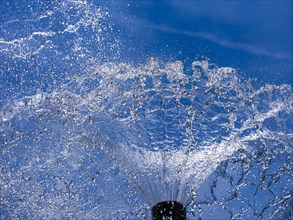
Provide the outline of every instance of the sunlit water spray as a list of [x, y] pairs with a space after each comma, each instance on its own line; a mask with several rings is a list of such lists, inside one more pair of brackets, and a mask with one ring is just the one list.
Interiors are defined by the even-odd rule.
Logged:
[[[262, 144], [268, 147], [266, 143], [272, 142], [284, 145], [284, 152], [290, 152], [289, 145], [291, 136], [290, 117], [292, 112], [291, 87], [266, 85], [256, 90], [249, 82], [240, 83], [234, 69], [211, 67], [207, 61], [193, 62], [193, 72], [185, 75], [181, 61], [164, 64], [151, 60], [146, 65], [136, 68], [127, 64], [111, 63], [97, 65], [96, 70], [90, 74], [74, 78], [57, 91], [50, 93], [42, 93], [17, 100], [7, 100], [1, 111], [1, 138], [3, 147], [2, 169], [20, 174], [37, 166], [45, 167], [57, 163], [46, 155], [53, 153], [51, 148], [60, 148], [61, 160], [71, 158], [68, 162], [73, 170], [80, 168], [78, 149], [90, 147], [107, 154], [127, 177], [135, 183], [147, 204], [151, 206], [162, 201], [178, 201], [186, 206], [195, 199], [198, 190], [202, 183], [222, 162], [241, 150], [254, 151]], [[26, 150], [37, 154], [33, 161], [25, 158], [14, 160], [12, 152]], [[14, 178], [6, 176], [10, 185]], [[76, 154], [72, 154], [73, 148]]]
[[[143, 64], [135, 66], [120, 62], [97, 62], [89, 45], [98, 42], [104, 47], [102, 13], [100, 9], [84, 1], [65, 1], [35, 18], [57, 22], [63, 16], [67, 23], [61, 24], [51, 24], [51, 29], [58, 27], [56, 31], [34, 32], [30, 35], [0, 40], [1, 56], [5, 57], [4, 66], [11, 66], [8, 58], [12, 57], [20, 66], [35, 68], [37, 79], [23, 75], [14, 76], [21, 83], [14, 89], [15, 80], [1, 85], [6, 96], [10, 97], [19, 94], [17, 98], [9, 98], [1, 100], [0, 121], [1, 166], [0, 197], [1, 204], [0, 211], [7, 219], [16, 217], [41, 218], [131, 219], [144, 218], [147, 209], [161, 201], [178, 201], [188, 208], [189, 216], [201, 216], [204, 204], [221, 206], [223, 212], [229, 213], [227, 218], [246, 217], [248, 210], [252, 210], [260, 217], [264, 215], [273, 218], [290, 200], [290, 178], [281, 179], [291, 171], [292, 156], [292, 88], [288, 85], [257, 85], [254, 80], [242, 80], [235, 69], [228, 67], [218, 67], [206, 61], [194, 61], [192, 66], [185, 66], [181, 61], [161, 62], [153, 58]], [[261, 170], [257, 174], [261, 180], [252, 183], [260, 188], [253, 192], [256, 198], [263, 189], [278, 197], [269, 197], [267, 203], [247, 203], [241, 191], [251, 184], [247, 177], [254, 168]], [[214, 171], [224, 168], [224, 172], [217, 177], [211, 187], [212, 197], [201, 203], [200, 187]], [[59, 37], [74, 36], [68, 43], [72, 51], [58, 49]], [[228, 198], [223, 199], [217, 187], [222, 180], [224, 188], [231, 184]], [[246, 207], [236, 211], [229, 206], [230, 201], [244, 200]], [[50, 73], [36, 93], [37, 84], [28, 89], [30, 83], [35, 80], [40, 83], [48, 69]], [[285, 185], [281, 190], [272, 189], [273, 184]], [[264, 214], [271, 206], [276, 207], [271, 214]], [[5, 72], [1, 72], [2, 81], [6, 83]], [[231, 167], [242, 171], [229, 173]], [[64, 66], [57, 62], [59, 57], [63, 59]], [[47, 68], [37, 67], [33, 64], [43, 64]], [[57, 77], [60, 64], [64, 68]], [[69, 70], [82, 71], [70, 75]], [[13, 73], [17, 66], [12, 66], [9, 70]], [[227, 178], [229, 183], [224, 184]]]

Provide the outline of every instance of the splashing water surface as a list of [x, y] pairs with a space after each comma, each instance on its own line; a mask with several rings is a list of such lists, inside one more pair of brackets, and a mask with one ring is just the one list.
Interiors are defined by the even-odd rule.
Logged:
[[[25, 20], [9, 20], [0, 27], [16, 34], [8, 36], [1, 32], [0, 53], [3, 62], [1, 73], [0, 144], [1, 148], [0, 169], [0, 207], [1, 219], [27, 218], [32, 219], [144, 219], [149, 207], [161, 201], [176, 200], [188, 207], [188, 218], [241, 218], [252, 216], [256, 219], [272, 219], [291, 216], [292, 194], [292, 88], [288, 85], [259, 85], [253, 80], [240, 78], [235, 69], [228, 67], [218, 67], [206, 61], [194, 61], [190, 68], [180, 61], [161, 62], [152, 57], [144, 64], [134, 66], [126, 62], [106, 61], [100, 51], [117, 48], [117, 40], [110, 41], [107, 34], [111, 27], [106, 25], [104, 20], [107, 13], [88, 1], [71, 1], [50, 5], [40, 5], [41, 10]], [[27, 23], [27, 30], [17, 33], [12, 26]]]

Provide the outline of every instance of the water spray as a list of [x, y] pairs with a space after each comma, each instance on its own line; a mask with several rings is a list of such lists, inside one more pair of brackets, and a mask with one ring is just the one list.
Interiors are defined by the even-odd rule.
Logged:
[[[211, 69], [206, 61], [192, 63], [195, 70], [193, 75], [185, 75], [183, 66], [180, 62], [168, 63], [163, 68], [151, 62], [142, 67], [135, 68], [125, 64], [103, 64], [96, 66], [97, 71], [89, 75], [76, 77], [66, 85], [67, 89], [58, 90], [51, 93], [40, 92], [35, 95], [17, 100], [11, 100], [5, 104], [0, 103], [0, 143], [5, 147], [0, 159], [0, 175], [4, 176], [0, 193], [5, 204], [9, 204], [3, 213], [4, 218], [17, 218], [21, 212], [21, 218], [36, 219], [63, 217], [71, 218], [73, 213], [88, 219], [134, 219], [142, 219], [145, 214], [146, 207], [151, 207], [151, 220], [186, 220], [186, 208], [195, 199], [202, 183], [214, 172], [221, 163], [233, 157], [225, 168], [229, 178], [234, 172], [237, 177], [230, 183], [240, 187], [236, 192], [243, 196], [248, 189], [242, 184], [249, 180], [242, 169], [242, 160], [245, 165], [258, 157], [257, 164], [262, 166], [280, 162], [272, 155], [277, 154], [288, 157], [292, 154], [289, 140], [292, 135], [292, 91], [291, 86], [285, 85], [280, 86], [266, 85], [257, 90], [250, 84], [241, 84], [232, 68], [217, 68]], [[276, 198], [274, 202], [280, 211], [289, 206], [285, 203], [290, 195], [289, 181], [284, 183], [275, 182], [279, 186], [284, 184], [284, 203]], [[138, 213], [120, 206], [121, 202], [117, 199], [116, 192], [120, 193], [126, 204], [130, 202], [137, 207]], [[132, 184], [114, 182], [123, 178], [115, 171], [111, 169], [114, 164]], [[215, 192], [226, 193], [221, 191], [221, 177], [215, 181]], [[199, 215], [204, 218], [216, 214], [205, 211]], [[290, 167], [286, 161], [283, 165], [282, 176], [286, 176], [285, 167]], [[245, 216], [248, 212], [238, 213], [233, 211], [233, 216]], [[280, 175], [279, 170], [270, 171], [275, 178]], [[267, 204], [271, 204], [270, 200], [273, 190], [269, 189]], [[85, 195], [95, 199], [88, 199], [86, 203], [81, 198]], [[210, 210], [217, 210], [217, 204], [211, 204]], [[85, 88], [90, 89], [83, 95], [79, 94]], [[197, 209], [189, 212], [196, 216]], [[238, 202], [237, 198], [231, 197], [231, 201]], [[258, 165], [251, 172], [258, 172]], [[248, 151], [252, 152], [245, 156], [243, 152]], [[102, 78], [102, 83], [95, 85]], [[118, 186], [113, 194], [113, 187]], [[32, 186], [37, 191], [31, 192]], [[255, 211], [259, 208], [249, 207]], [[28, 199], [20, 204], [23, 198]], [[52, 200], [56, 205], [52, 208]], [[94, 82], [89, 84], [89, 78]], [[66, 210], [61, 204], [66, 204]], [[242, 205], [250, 206], [247, 202]], [[205, 74], [205, 78], [198, 75]], [[261, 159], [267, 160], [264, 164]]]

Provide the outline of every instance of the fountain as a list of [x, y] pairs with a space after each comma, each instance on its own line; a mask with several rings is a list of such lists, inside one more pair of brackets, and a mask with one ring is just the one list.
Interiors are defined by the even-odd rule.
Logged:
[[[0, 38], [0, 53], [6, 67], [10, 66], [9, 59], [14, 58], [15, 65], [9, 69], [14, 74], [10, 81], [2, 75], [0, 88], [3, 92], [0, 105], [0, 143], [1, 147], [0, 170], [0, 213], [6, 218], [53, 219], [71, 218], [82, 219], [144, 219], [152, 215], [154, 219], [193, 219], [210, 211], [208, 206], [228, 214], [222, 218], [240, 218], [249, 214], [273, 217], [290, 203], [290, 178], [286, 179], [286, 172], [290, 172], [292, 131], [292, 89], [290, 85], [257, 85], [254, 80], [241, 78], [235, 69], [228, 67], [219, 67], [205, 60], [195, 60], [189, 69], [182, 61], [163, 62], [151, 57], [144, 64], [136, 65], [118, 61], [102, 61], [100, 51], [93, 60], [92, 54], [95, 49], [88, 46], [98, 42], [98, 46], [107, 51], [108, 46], [103, 37], [108, 28], [103, 28], [104, 13], [96, 6], [85, 1], [68, 0], [51, 6], [43, 12], [34, 14], [34, 19], [50, 23], [52, 31], [40, 32], [33, 30], [29, 36], [12, 39]], [[250, 186], [255, 196], [265, 198], [265, 202], [250, 202], [243, 196]], [[71, 51], [59, 46], [64, 35], [73, 41], [68, 41]], [[20, 65], [27, 72], [16, 74]], [[243, 207], [237, 203], [240, 198], [247, 207]], [[281, 189], [275, 189], [273, 184], [285, 186]], [[30, 71], [37, 73], [35, 78], [29, 76]], [[65, 20], [64, 24], [58, 23], [60, 17]], [[270, 210], [271, 206], [277, 206], [275, 211]], [[49, 77], [43, 81], [44, 74]]]
[[166, 219], [185, 220], [186, 218], [186, 211], [184, 207], [181, 203], [174, 201], [163, 201], [165, 202], [161, 202], [152, 207], [152, 215], [154, 220]]
[[[144, 201], [153, 209], [154, 216], [165, 201], [164, 210], [173, 200], [175, 209], [183, 210], [196, 198], [201, 185], [217, 168], [223, 162], [233, 157], [237, 160], [246, 160], [242, 151], [257, 152], [259, 143], [273, 142], [285, 145], [290, 134], [285, 120], [281, 120], [285, 133], [273, 131], [277, 127], [270, 127], [267, 121], [276, 120], [280, 121], [279, 117], [289, 117], [291, 113], [291, 88], [285, 85], [281, 86], [266, 85], [257, 90], [251, 90], [251, 84], [241, 84], [234, 69], [211, 67], [207, 61], [194, 61], [193, 66], [193, 75], [184, 74], [181, 62], [169, 63], [160, 65], [157, 61], [151, 60], [144, 66], [135, 68], [127, 64], [119, 64], [107, 63], [96, 66], [96, 71], [90, 75], [73, 77], [61, 90], [50, 93], [41, 92], [36, 95], [18, 100], [10, 100], [4, 104], [1, 111], [3, 139], [5, 146], [11, 146], [4, 150], [4, 158], [11, 158], [12, 152], [34, 152], [35, 158], [28, 162], [29, 156], [17, 160], [11, 159], [3, 168], [21, 176], [35, 167], [38, 171], [55, 168], [64, 163], [64, 171], [53, 171], [55, 182], [55, 189], [71, 195], [78, 192], [70, 192], [70, 182], [64, 182], [56, 173], [64, 174], [69, 169], [78, 170], [91, 165], [82, 161], [83, 157], [93, 158], [93, 150], [97, 150], [111, 158], [116, 166], [135, 186], [143, 196]], [[99, 79], [103, 81], [85, 93], [78, 92], [89, 83], [89, 79], [95, 82]], [[253, 103], [263, 102], [255, 107]], [[265, 98], [262, 94], [270, 94]], [[9, 182], [14, 181], [7, 176]], [[65, 175], [70, 179], [70, 174]]]

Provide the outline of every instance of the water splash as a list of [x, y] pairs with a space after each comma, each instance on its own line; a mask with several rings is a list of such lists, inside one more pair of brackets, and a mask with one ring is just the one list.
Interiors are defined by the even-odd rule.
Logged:
[[[243, 152], [250, 154], [261, 152], [259, 148], [265, 148], [267, 152], [285, 154], [290, 162], [292, 131], [292, 94], [291, 87], [287, 85], [276, 86], [265, 85], [257, 89], [248, 81], [240, 82], [235, 70], [231, 68], [218, 68], [205, 61], [194, 61], [192, 73], [185, 73], [182, 62], [160, 63], [152, 59], [145, 65], [137, 67], [122, 63], [108, 63], [97, 65], [95, 71], [90, 74], [74, 77], [71, 81], [52, 93], [40, 92], [36, 95], [16, 100], [7, 100], [1, 109], [1, 140], [4, 147], [1, 162], [6, 179], [2, 193], [8, 196], [12, 189], [18, 190], [13, 187], [26, 172], [50, 170], [48, 175], [53, 177], [56, 187], [48, 187], [69, 195], [79, 194], [71, 189], [72, 181], [66, 182], [65, 178], [71, 179], [70, 173], [64, 176], [64, 172], [83, 172], [85, 164], [88, 169], [93, 169], [84, 160], [94, 160], [96, 152], [102, 152], [113, 158], [114, 164], [139, 188], [144, 200], [150, 206], [163, 200], [177, 200], [186, 205], [195, 200], [199, 188], [209, 175], [224, 161], [231, 157], [245, 159]], [[35, 179], [33, 183], [39, 186], [40, 193], [55, 198], [49, 192], [45, 192], [44, 186]], [[23, 158], [13, 157], [15, 151], [16, 155], [27, 155]], [[87, 182], [80, 185], [88, 187]], [[59, 171], [58, 166], [64, 163]], [[49, 184], [43, 179], [44, 183]]]
[[37, 94], [36, 93], [39, 88], [43, 91], [51, 92], [62, 84], [67, 82], [72, 75], [78, 75], [83, 74], [89, 69], [93, 62], [104, 60], [108, 56], [115, 57], [119, 54], [119, 41], [112, 36], [112, 25], [106, 22], [109, 15], [107, 9], [101, 5], [97, 5], [90, 1], [84, 0], [78, 0], [53, 1], [45, 2], [37, 0], [30, 0], [25, 4], [19, 4], [13, 1], [0, 3], [8, 10], [3, 12], [3, 18], [0, 25], [0, 57], [1, 61], [0, 74], [0, 79], [1, 99]]
[[[108, 34], [112, 27], [105, 22], [107, 11], [91, 2], [70, 0], [46, 4], [32, 0], [35, 4], [28, 4], [39, 9], [19, 9], [22, 20], [9, 18], [1, 26], [0, 37], [0, 57], [3, 61], [0, 70], [0, 144], [1, 148], [0, 169], [0, 212], [3, 218], [56, 219], [66, 218], [89, 219], [145, 219], [147, 211], [154, 203], [165, 200], [177, 200], [188, 206], [189, 217], [206, 219], [215, 216], [228, 219], [249, 217], [271, 219], [289, 216], [292, 190], [292, 88], [288, 85], [258, 85], [253, 79], [246, 80], [239, 77], [235, 69], [228, 67], [219, 67], [206, 61], [196, 60], [190, 68], [180, 61], [161, 62], [152, 57], [147, 63], [136, 66], [118, 61], [105, 61], [105, 50], [119, 55], [119, 41]], [[25, 30], [18, 27], [24, 24]]]

